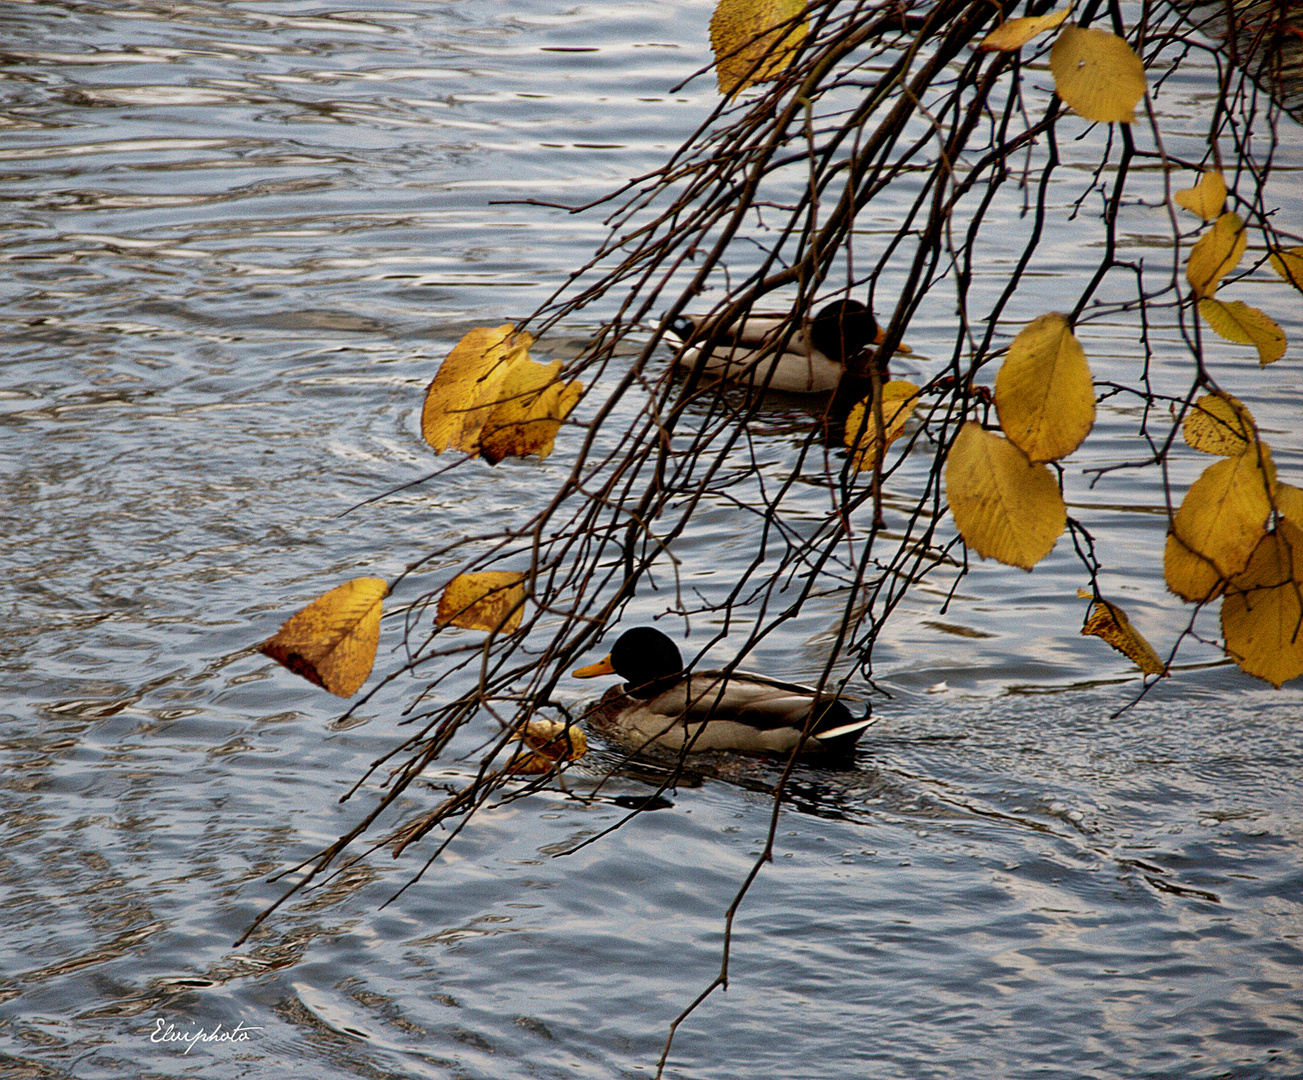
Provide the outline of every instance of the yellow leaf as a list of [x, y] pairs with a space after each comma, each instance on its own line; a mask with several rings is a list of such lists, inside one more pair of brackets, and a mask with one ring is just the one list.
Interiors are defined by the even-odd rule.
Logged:
[[[1267, 445], [1255, 442], [1244, 454], [1211, 464], [1189, 489], [1176, 513], [1164, 552], [1164, 576], [1170, 590], [1188, 601], [1201, 602], [1220, 594], [1227, 580], [1240, 572], [1265, 533], [1271, 507], [1268, 486], [1275, 483]], [[1267, 466], [1266, 471], [1259, 459], [1259, 449]]]
[[1055, 478], [1044, 465], [1030, 463], [1024, 453], [1013, 444], [970, 421], [964, 424], [950, 451], [946, 468], [946, 490], [950, 508], [965, 543], [980, 555], [1029, 570], [1053, 548], [1066, 523], [1066, 510]]
[[1200, 299], [1213, 296], [1222, 278], [1235, 269], [1246, 250], [1247, 237], [1243, 221], [1236, 213], [1228, 212], [1219, 216], [1213, 226], [1192, 247], [1187, 264], [1187, 278], [1196, 297]]
[[1223, 175], [1219, 170], [1209, 170], [1202, 173], [1200, 180], [1191, 188], [1174, 192], [1174, 200], [1182, 207], [1200, 216], [1205, 222], [1214, 220], [1222, 214], [1227, 196], [1227, 189]]
[[584, 732], [575, 725], [555, 720], [534, 718], [515, 736], [533, 752], [517, 752], [508, 764], [507, 769], [510, 773], [531, 775], [549, 772], [563, 762], [577, 760], [587, 752], [587, 741]]
[[505, 571], [486, 571], [460, 574], [448, 583], [439, 599], [435, 619], [437, 625], [452, 625], [465, 628], [512, 633], [519, 627], [523, 617], [523, 604], [525, 597], [524, 574]]
[[1060, 32], [1051, 50], [1050, 63], [1057, 93], [1076, 112], [1091, 121], [1130, 123], [1134, 118], [1134, 108], [1146, 92], [1146, 79], [1142, 61], [1126, 41], [1109, 31], [1069, 25]]
[[1059, 26], [1071, 12], [1071, 8], [1067, 7], [1038, 17], [1017, 17], [1006, 20], [984, 37], [977, 47], [979, 51], [1016, 51], [1039, 34]]
[[1280, 249], [1272, 250], [1269, 255], [1269, 263], [1279, 276], [1303, 293], [1303, 247], [1295, 247], [1290, 249]]
[[1000, 425], [1011, 442], [1025, 452], [1032, 462], [1056, 460], [1074, 452], [1092, 428], [1095, 417], [1095, 400], [1091, 373], [1084, 353], [1063, 316], [1053, 312], [1031, 321], [1015, 338], [995, 381], [995, 399]]
[[1189, 549], [1170, 531], [1165, 539], [1164, 556], [1164, 577], [1170, 591], [1191, 602], [1208, 600], [1220, 594], [1223, 584], [1221, 576], [1210, 563]]
[[550, 772], [557, 767], [557, 761], [542, 754], [518, 750], [510, 759], [505, 766], [505, 771], [512, 774], [521, 775], [538, 775]]
[[422, 434], [437, 453], [450, 448], [477, 455], [480, 448], [480, 432], [491, 410], [500, 398], [499, 388], [511, 366], [519, 359], [527, 357], [532, 338], [527, 332], [516, 332], [511, 323], [494, 328], [477, 327], [468, 332], [443, 362], [427, 391], [422, 414]]
[[521, 741], [535, 750], [555, 760], [576, 760], [587, 752], [586, 736], [580, 728], [571, 723], [551, 719], [533, 718], [518, 735]]
[[800, 17], [806, 7], [806, 0], [718, 0], [710, 24], [710, 39], [716, 59], [717, 80], [720, 93], [731, 97], [750, 86], [776, 78], [794, 58], [806, 35], [807, 27], [805, 19]]
[[[1101, 597], [1093, 602], [1080, 634], [1098, 636], [1108, 644], [1128, 657], [1147, 675], [1168, 675], [1167, 667], [1147, 640], [1131, 625], [1128, 617], [1121, 607]], [[1078, 595], [1084, 597], [1091, 595], [1080, 589]]]
[[1221, 301], [1214, 298], [1207, 298], [1199, 300], [1199, 310], [1214, 331], [1225, 340], [1256, 346], [1261, 367], [1281, 358], [1286, 350], [1286, 336], [1277, 323], [1263, 312], [1239, 301]]
[[341, 697], [352, 696], [364, 683], [372, 668], [377, 648], [383, 598], [388, 594], [388, 585], [383, 579], [364, 577], [352, 580], [325, 593], [286, 621], [275, 635], [261, 645], [259, 651], [313, 683]]
[[1303, 673], [1303, 607], [1300, 603], [1300, 586], [1303, 582], [1303, 531], [1286, 519], [1259, 542], [1243, 572], [1233, 580], [1223, 600], [1221, 619], [1226, 651], [1245, 672], [1270, 682], [1277, 687]]
[[1276, 507], [1280, 514], [1298, 528], [1303, 530], [1303, 490], [1283, 482], [1278, 482], [1275, 489]]
[[1236, 456], [1246, 451], [1256, 439], [1256, 425], [1248, 409], [1232, 396], [1208, 394], [1200, 397], [1186, 414], [1183, 424], [1183, 435], [1187, 444], [1197, 450], [1207, 453], [1228, 456]]
[[533, 453], [544, 459], [552, 450], [554, 438], [563, 419], [570, 412], [584, 388], [577, 380], [565, 385], [558, 378], [562, 366], [560, 360], [545, 365], [522, 357], [512, 364], [497, 391], [498, 400], [484, 422], [480, 436], [481, 450], [485, 459], [495, 464], [508, 456], [523, 456]]
[[[852, 407], [844, 428], [844, 443], [854, 454], [853, 466], [857, 471], [873, 467], [877, 446], [877, 422], [871, 399], [867, 398]], [[919, 388], [907, 380], [892, 380], [882, 386], [882, 414], [885, 431], [883, 441], [884, 451], [902, 432], [906, 422], [912, 414], [919, 400]]]

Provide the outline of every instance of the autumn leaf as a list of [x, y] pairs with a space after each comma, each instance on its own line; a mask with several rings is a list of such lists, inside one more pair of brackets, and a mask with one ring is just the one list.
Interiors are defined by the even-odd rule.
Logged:
[[1283, 482], [1278, 482], [1275, 488], [1276, 508], [1281, 515], [1299, 529], [1303, 529], [1303, 490]]
[[1109, 31], [1069, 25], [1060, 32], [1051, 50], [1050, 65], [1057, 94], [1076, 112], [1091, 121], [1131, 123], [1134, 118], [1134, 107], [1145, 95], [1146, 79], [1142, 61], [1126, 41]]
[[1252, 442], [1256, 440], [1256, 425], [1247, 408], [1231, 395], [1202, 395], [1186, 413], [1182, 429], [1184, 439], [1189, 446], [1202, 452], [1227, 456], [1236, 456], [1246, 451]]
[[388, 593], [388, 585], [383, 579], [364, 577], [351, 580], [325, 593], [286, 621], [275, 635], [259, 647], [259, 651], [313, 683], [341, 697], [351, 696], [361, 687], [372, 669], [378, 644], [382, 601]]
[[524, 573], [505, 571], [486, 571], [460, 574], [447, 584], [439, 599], [435, 619], [437, 625], [451, 625], [471, 629], [512, 633], [520, 626], [523, 616], [523, 603], [525, 598]]
[[524, 745], [530, 748], [530, 752], [517, 752], [508, 763], [506, 771], [516, 774], [532, 775], [550, 772], [562, 763], [579, 759], [587, 752], [587, 741], [584, 732], [573, 724], [549, 719], [535, 718], [530, 720], [516, 736]]
[[1043, 16], [1011, 18], [1002, 23], [984, 37], [977, 47], [978, 51], [1016, 51], [1041, 33], [1059, 26], [1071, 12], [1071, 7], [1060, 9]]
[[550, 772], [557, 767], [557, 761], [542, 754], [531, 752], [517, 751], [508, 761], [504, 768], [505, 772], [518, 775], [538, 775]]
[[1011, 442], [1025, 452], [1032, 462], [1054, 461], [1073, 452], [1087, 436], [1095, 420], [1095, 400], [1091, 373], [1084, 353], [1063, 315], [1052, 313], [1033, 320], [1016, 336], [995, 381], [995, 399], [1000, 425]]
[[964, 542], [981, 556], [1029, 570], [1053, 548], [1066, 523], [1066, 510], [1054, 477], [1044, 465], [1031, 463], [1023, 452], [1012, 443], [970, 421], [964, 424], [950, 451], [946, 467], [946, 490], [950, 508]]
[[485, 459], [495, 464], [509, 456], [525, 456], [532, 453], [544, 458], [551, 452], [555, 436], [562, 422], [574, 406], [583, 390], [582, 384], [576, 380], [564, 385], [559, 378], [561, 361], [544, 364], [522, 358], [515, 361], [498, 387], [498, 400], [484, 422], [480, 437], [480, 448]]
[[526, 356], [533, 339], [527, 332], [517, 332], [511, 323], [493, 328], [476, 327], [469, 331], [447, 357], [427, 390], [422, 413], [422, 434], [437, 453], [450, 448], [473, 454], [479, 453], [481, 428], [500, 397], [499, 388], [516, 359]]
[[1221, 301], [1214, 298], [1199, 299], [1199, 309], [1204, 318], [1218, 335], [1227, 340], [1242, 344], [1253, 344], [1258, 351], [1260, 366], [1264, 366], [1281, 358], [1285, 353], [1287, 344], [1285, 335], [1277, 323], [1263, 312], [1239, 301]]
[[1206, 222], [1214, 220], [1223, 213], [1227, 195], [1227, 188], [1222, 173], [1216, 169], [1203, 172], [1199, 181], [1191, 188], [1174, 192], [1174, 199], [1181, 207], [1198, 215]]
[[1268, 261], [1277, 274], [1301, 292], [1303, 292], [1303, 247], [1296, 247], [1289, 249], [1275, 249], [1270, 252]]
[[530, 359], [527, 351], [534, 340], [529, 334], [507, 324], [494, 328], [476, 328], [468, 332], [445, 360], [427, 392], [422, 415], [423, 435], [437, 453], [451, 447], [473, 455], [480, 454], [493, 465], [509, 456], [535, 454], [543, 459], [551, 452], [556, 432], [583, 392], [583, 384], [576, 380], [566, 384], [560, 380], [561, 361], [543, 365]]
[[[844, 444], [853, 451], [853, 466], [857, 471], [873, 468], [877, 447], [877, 421], [871, 398], [867, 398], [851, 408], [844, 429]], [[919, 399], [919, 387], [905, 380], [892, 380], [882, 386], [882, 417], [884, 426], [883, 451], [901, 434]]]
[[1219, 216], [1213, 226], [1193, 245], [1187, 263], [1187, 278], [1197, 299], [1213, 297], [1222, 278], [1235, 269], [1247, 248], [1247, 236], [1243, 221], [1236, 213], [1228, 212]]
[[[1100, 597], [1094, 599], [1080, 634], [1087, 636], [1099, 636], [1108, 644], [1128, 657], [1147, 675], [1166, 675], [1169, 671], [1148, 641], [1132, 626], [1124, 610], [1118, 605]], [[1078, 597], [1090, 598], [1091, 594], [1079, 589]]]
[[806, 0], [718, 0], [710, 22], [710, 39], [716, 59], [717, 80], [720, 93], [731, 97], [750, 86], [776, 78], [794, 58], [806, 35], [806, 21], [800, 17], [806, 8]]
[[1170, 590], [1188, 601], [1201, 602], [1220, 594], [1227, 580], [1241, 572], [1266, 531], [1271, 507], [1268, 485], [1274, 485], [1274, 472], [1266, 444], [1254, 443], [1246, 453], [1211, 464], [1188, 490], [1173, 519], [1164, 554], [1164, 576]]
[[1233, 579], [1223, 601], [1221, 615], [1225, 650], [1246, 673], [1268, 681], [1278, 688], [1285, 682], [1303, 674], [1303, 606], [1300, 602], [1300, 587], [1303, 583], [1303, 529], [1284, 519], [1275, 530], [1265, 535], [1255, 548], [1244, 570]]

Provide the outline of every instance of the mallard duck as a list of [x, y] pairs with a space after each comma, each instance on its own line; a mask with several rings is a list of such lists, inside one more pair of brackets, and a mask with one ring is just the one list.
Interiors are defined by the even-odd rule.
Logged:
[[840, 700], [823, 698], [817, 703], [818, 715], [803, 742], [803, 733], [818, 695], [812, 687], [782, 682], [755, 673], [707, 671], [685, 674], [680, 650], [671, 639], [655, 628], [639, 627], [622, 633], [605, 659], [572, 672], [578, 679], [618, 673], [626, 683], [609, 688], [590, 717], [596, 730], [634, 751], [653, 749], [694, 752], [723, 750], [787, 754], [799, 746], [801, 754], [847, 754], [872, 721], [868, 716], [857, 720]]
[[[722, 334], [706, 360], [704, 372], [729, 380], [767, 384], [769, 389], [795, 393], [819, 393], [835, 390], [851, 362], [864, 358], [886, 370], [885, 360], [872, 355], [865, 357], [866, 349], [881, 342], [884, 336], [871, 310], [857, 300], [843, 299], [827, 304], [804, 326], [793, 332], [784, 352], [763, 356], [764, 345], [776, 342], [791, 319], [791, 314], [753, 313]], [[677, 346], [676, 363], [686, 368], [696, 365], [702, 348], [693, 342], [701, 336], [708, 319], [703, 316], [679, 316], [670, 324], [669, 335]], [[897, 351], [910, 352], [909, 347], [902, 344]]]

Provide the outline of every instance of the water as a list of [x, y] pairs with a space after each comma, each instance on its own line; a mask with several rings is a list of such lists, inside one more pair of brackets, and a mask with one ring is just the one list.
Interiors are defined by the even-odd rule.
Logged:
[[[418, 432], [421, 390], [467, 326], [524, 316], [603, 238], [597, 220], [495, 199], [585, 200], [656, 164], [714, 105], [711, 82], [667, 89], [704, 64], [709, 4], [411, 3], [339, 11], [299, 4], [7, 4], [0, 179], [5, 340], [0, 409], [7, 564], [2, 664], [4, 961], [0, 983], [0, 1076], [649, 1077], [671, 1021], [718, 972], [725, 913], [767, 835], [773, 766], [734, 761], [669, 793], [673, 805], [564, 856], [628, 812], [549, 793], [486, 810], [423, 878], [383, 909], [425, 856], [373, 857], [292, 902], [240, 949], [231, 944], [285, 887], [266, 880], [355, 824], [378, 785], [342, 805], [337, 798], [406, 731], [395, 724], [421, 682], [400, 679], [343, 723], [338, 703], [249, 651], [292, 610], [333, 583], [365, 572], [391, 578], [427, 550], [536, 504], [569, 470], [567, 432], [551, 458], [462, 471], [457, 487], [432, 482], [341, 517], [341, 512], [434, 468]], [[775, 858], [747, 894], [734, 929], [730, 983], [683, 1024], [669, 1062], [672, 1077], [1289, 1077], [1303, 1074], [1299, 689], [1266, 689], [1199, 646], [1184, 648], [1175, 678], [1116, 719], [1139, 687], [1133, 668], [1094, 639], [1079, 638], [1081, 568], [1064, 544], [1031, 575], [981, 563], [941, 614], [950, 579], [939, 577], [907, 599], [878, 645], [874, 674], [889, 694], [851, 772], [800, 768], [777, 825]], [[1098, 536], [1110, 591], [1163, 650], [1189, 618], [1162, 587], [1161, 488], [1146, 475], [1090, 487], [1072, 459], [1067, 495]], [[1219, 352], [1226, 385], [1254, 409], [1284, 477], [1300, 482], [1298, 345], [1265, 374], [1240, 349]], [[677, 547], [685, 586], [719, 598], [749, 557], [735, 506], [707, 502]], [[764, 642], [752, 661], [799, 678], [818, 677], [840, 606], [834, 595]], [[1111, 398], [1080, 464], [1134, 457], [1135, 408]], [[1099, 321], [1081, 333], [1099, 377], [1131, 377], [1132, 328]], [[782, 406], [755, 436], [763, 476], [781, 478], [795, 459], [797, 406]], [[405, 796], [386, 828], [427, 810], [473, 772], [474, 761], [447, 760]], [[1075, 239], [1048, 244], [1035, 288], [1008, 315], [1015, 322], [1054, 305], [1054, 278], [1073, 273]], [[1207, 78], [1194, 73], [1161, 100], [1175, 139], [1207, 107]], [[925, 374], [951, 315], [941, 308], [919, 314], [902, 374]], [[1281, 202], [1296, 223], [1303, 137], [1283, 123]], [[1266, 274], [1240, 286], [1303, 341], [1287, 292]], [[249, 1040], [191, 1048], [161, 1038], [244, 1023]], [[813, 518], [827, 502], [815, 466], [789, 510]], [[1131, 234], [1139, 248], [1165, 233], [1165, 213], [1138, 209]], [[551, 335], [555, 355], [570, 355], [604, 312]], [[569, 774], [578, 791], [617, 759], [600, 749]], [[456, 571], [451, 556], [407, 583], [408, 600]], [[666, 593], [641, 592], [627, 620], [663, 612]], [[612, 797], [646, 794], [643, 779], [624, 773], [605, 789]], [[1160, 352], [1156, 377], [1179, 389], [1176, 351]], [[397, 623], [389, 622], [378, 666], [400, 662]], [[1173, 479], [1187, 484], [1205, 463], [1179, 454]], [[978, 290], [1001, 287], [999, 255]]]

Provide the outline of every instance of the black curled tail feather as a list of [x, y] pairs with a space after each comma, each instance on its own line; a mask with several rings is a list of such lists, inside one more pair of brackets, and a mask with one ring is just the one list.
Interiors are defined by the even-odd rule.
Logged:
[[667, 331], [682, 344], [687, 344], [696, 336], [697, 330], [696, 326], [691, 319], [686, 316], [681, 315], [676, 317], [668, 323]]
[[846, 756], [853, 752], [856, 744], [866, 729], [874, 723], [870, 708], [867, 704], [863, 716], [856, 718], [841, 700], [833, 700], [822, 712], [815, 724], [811, 738], [819, 743], [827, 753]]

